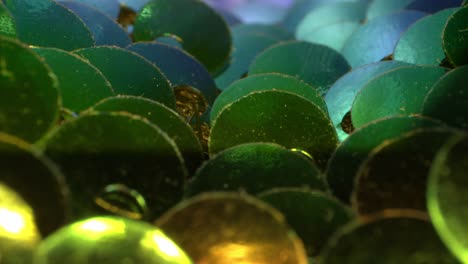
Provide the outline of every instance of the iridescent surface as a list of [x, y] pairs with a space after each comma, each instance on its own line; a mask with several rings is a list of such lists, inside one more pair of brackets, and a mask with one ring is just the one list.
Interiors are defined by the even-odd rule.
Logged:
[[[89, 6], [95, 8], [101, 12], [102, 12], [108, 16], [112, 19], [116, 19], [118, 16], [120, 10], [119, 1], [117, 0], [98, 0], [100, 1], [92, 0], [73, 0], [73, 2], [76, 2], [84, 4]], [[58, 0], [58, 2], [64, 2], [69, 0], [62, 1], [64, 0]]]
[[[139, 193], [143, 198], [149, 209], [148, 213], [127, 209], [133, 213], [142, 213], [138, 218], [147, 219], [152, 219], [179, 201], [182, 195], [182, 190], [186, 173], [183, 160], [174, 142], [159, 128], [140, 117], [122, 113], [91, 113], [66, 122], [47, 137], [45, 149], [46, 154], [59, 164], [65, 176], [71, 192], [73, 218], [77, 219], [102, 213], [96, 206], [98, 196], [105, 195], [109, 190], [108, 186], [114, 184], [120, 184]], [[109, 207], [112, 213], [114, 208]], [[117, 200], [121, 199], [118, 195]]]
[[39, 231], [35, 222], [33, 210], [29, 204], [23, 200], [21, 196], [5, 184], [0, 183], [0, 254], [2, 263], [8, 264], [23, 263], [30, 263], [33, 250], [35, 249], [41, 238]]
[[[72, 1], [62, 1], [59, 3], [72, 11], [83, 20], [83, 21], [90, 30], [96, 43], [97, 46], [106, 45], [113, 45], [121, 47], [125, 47], [131, 44], [131, 39], [121, 26], [117, 24], [114, 20], [110, 18], [103, 13], [87, 5], [79, 3]], [[100, 1], [92, 1], [95, 2], [100, 3]], [[116, 2], [118, 0], [113, 0]]]
[[422, 129], [409, 132], [397, 138], [385, 141], [373, 150], [361, 165], [356, 177], [354, 189], [352, 195], [352, 206], [362, 215], [369, 214], [378, 212], [382, 210], [396, 208], [409, 209], [426, 210], [426, 189], [428, 176], [431, 163], [437, 152], [450, 137], [456, 134], [456, 130], [445, 128], [422, 128]]
[[444, 125], [436, 120], [416, 116], [408, 117], [399, 116], [401, 117], [391, 117], [374, 121], [356, 130], [340, 144], [330, 159], [326, 173], [326, 179], [332, 193], [343, 202], [350, 203], [350, 198], [359, 167], [373, 149], [385, 141], [396, 138], [405, 133], [419, 128], [432, 127], [439, 127]]
[[33, 50], [43, 58], [56, 75], [61, 87], [59, 87], [62, 99], [62, 106], [74, 112], [79, 112], [91, 106], [100, 100], [115, 94], [110, 84], [101, 72], [95, 67], [80, 57], [62, 50], [51, 48], [34, 48]]
[[295, 148], [303, 150], [310, 154], [321, 168], [322, 168], [336, 147], [338, 140], [334, 129], [327, 115], [316, 105], [300, 96], [285, 91], [263, 91], [252, 93], [226, 106], [220, 113], [213, 123], [209, 143], [209, 150], [212, 155], [227, 148], [244, 143], [253, 142], [273, 142], [289, 148]]
[[450, 16], [444, 29], [442, 39], [443, 37], [443, 47], [449, 61], [455, 66], [460, 66], [468, 63], [468, 30], [467, 26], [468, 12], [468, 7], [464, 6]]
[[354, 218], [354, 214], [351, 209], [345, 206], [333, 198], [323, 193], [305, 189], [283, 188], [279, 188], [259, 194], [260, 199], [270, 204], [284, 214], [287, 221], [302, 239], [306, 247], [309, 256], [313, 256], [317, 255], [330, 237], [336, 231]]
[[468, 259], [468, 252], [466, 232], [466, 220], [468, 216], [468, 212], [464, 206], [459, 206], [464, 204], [468, 201], [466, 190], [467, 183], [466, 172], [468, 169], [468, 142], [466, 135], [453, 137], [449, 140], [438, 153], [431, 168], [428, 185], [427, 197], [428, 201], [428, 207], [431, 218], [438, 233], [449, 249], [465, 264]]
[[[288, 31], [292, 32], [296, 32], [297, 27], [302, 20], [308, 13], [313, 11], [313, 10], [326, 5], [339, 2], [344, 2], [344, 0], [316, 0], [312, 1], [306, 0], [296, 0], [295, 2], [287, 13], [282, 23]], [[350, 1], [357, 2], [355, 0], [345, 0]]]
[[244, 191], [248, 193], [255, 194], [277, 187], [308, 187], [314, 189], [326, 191], [326, 185], [319, 171], [310, 160], [300, 155], [278, 145], [269, 143], [252, 143], [236, 146], [228, 149], [218, 154], [205, 163], [197, 171], [193, 179], [189, 182], [185, 191], [186, 195], [191, 196], [204, 192], [211, 191]]
[[2, 2], [0, 2], [0, 35], [15, 38], [17, 37], [16, 27], [16, 23], [12, 15]]
[[424, 102], [425, 97], [434, 83], [445, 74], [446, 70], [445, 68], [434, 66], [410, 66], [406, 67], [401, 67], [387, 72], [379, 76], [368, 82], [355, 98], [352, 108], [351, 114], [354, 127], [359, 127], [374, 120], [388, 116], [399, 115], [408, 115], [420, 113]]
[[145, 98], [128, 96], [120, 96], [106, 99], [93, 106], [92, 110], [103, 112], [119, 112], [123, 111], [146, 118], [147, 120], [161, 128], [175, 142], [183, 157], [191, 176], [203, 161], [201, 146], [192, 129], [175, 111], [159, 103]]
[[287, 6], [294, 0], [251, 0], [247, 1], [236, 1], [241, 4], [235, 6], [231, 9], [234, 14], [241, 18], [244, 23], [253, 23], [272, 24], [276, 24], [280, 22], [283, 18], [287, 10]]
[[468, 128], [468, 113], [467, 109], [468, 101], [468, 94], [466, 90], [466, 82], [468, 74], [468, 65], [466, 66], [458, 67], [449, 72], [445, 75], [437, 82], [434, 85], [428, 93], [424, 101], [422, 109], [422, 114], [439, 119], [452, 126], [464, 129]]
[[462, 0], [446, 0], [442, 1], [436, 0], [415, 0], [406, 7], [407, 9], [424, 11], [425, 12], [435, 13], [444, 9], [461, 6]]
[[207, 193], [185, 201], [174, 208], [157, 220], [155, 224], [159, 227], [170, 237], [186, 252], [190, 255], [195, 263], [212, 264], [247, 263], [307, 264], [307, 258], [303, 244], [297, 236], [290, 228], [283, 217], [278, 211], [266, 204], [250, 196], [228, 193]]
[[[8, 218], [0, 216], [0, 221], [5, 229], [7, 225], [14, 225], [9, 230], [16, 230], [24, 236], [24, 241], [30, 238], [34, 240], [38, 239], [36, 231], [32, 230], [31, 224], [32, 216], [38, 231], [42, 236], [46, 236], [61, 227], [69, 220], [68, 197], [68, 190], [64, 183], [63, 177], [57, 167], [35, 149], [27, 143], [7, 134], [0, 133], [0, 184], [3, 188], [11, 188], [24, 202], [17, 202], [25, 205], [19, 205], [20, 212], [16, 212], [23, 216], [23, 220], [9, 222], [5, 222]], [[15, 209], [14, 203], [17, 199], [8, 195], [0, 195], [1, 207], [5, 208], [10, 211]], [[22, 229], [23, 227], [30, 230], [23, 233]], [[10, 197], [14, 201], [8, 201]]]
[[343, 49], [344, 45], [349, 38], [361, 25], [360, 23], [356, 22], [339, 22], [332, 24], [327, 25], [317, 28], [313, 29], [305, 35], [298, 37], [301, 40], [313, 43], [320, 44], [327, 46], [339, 52]]
[[43, 241], [35, 254], [34, 264], [60, 264], [65, 262], [72, 264], [115, 263], [147, 263], [170, 264], [190, 264], [192, 263], [187, 254], [183, 251], [169, 238], [162, 232], [149, 224], [116, 217], [95, 217], [71, 224], [55, 233]]
[[416, 211], [409, 211], [393, 210], [391, 211], [385, 211], [379, 215], [367, 218], [349, 225], [335, 234], [328, 244], [321, 256], [319, 263], [328, 264], [358, 263], [363, 264], [372, 264], [376, 263], [389, 264], [399, 263], [414, 264], [432, 263], [443, 264], [454, 264], [458, 263], [446, 248], [438, 236], [433, 227], [426, 214]]
[[399, 39], [402, 32], [403, 32], [413, 23], [427, 14], [419, 11], [401, 11], [401, 12], [378, 17], [363, 25], [353, 33], [345, 44], [342, 52], [345, 57], [353, 68], [381, 60], [385, 57], [392, 54], [395, 46]]
[[29, 142], [34, 142], [40, 138], [54, 125], [58, 118], [58, 112], [60, 108], [61, 101], [58, 90], [58, 83], [56, 78], [45, 64], [42, 59], [27, 47], [20, 43], [12, 39], [0, 37], [0, 131], [15, 135]]
[[278, 40], [262, 34], [256, 33], [237, 33], [233, 32], [233, 46], [234, 48], [230, 63], [226, 70], [219, 76], [215, 80], [219, 89], [224, 90], [234, 82], [240, 79], [248, 72], [249, 66], [260, 53], [269, 47], [279, 42]]
[[404, 10], [406, 6], [415, 1], [416, 0], [394, 0], [390, 1], [386, 0], [372, 0], [369, 5], [367, 13], [367, 17], [371, 20], [379, 17], [398, 12]]
[[220, 111], [227, 105], [242, 97], [247, 95], [250, 93], [258, 91], [277, 90], [289, 92], [299, 95], [310, 101], [318, 106], [326, 113], [329, 113], [323, 99], [313, 87], [298, 79], [287, 75], [276, 73], [268, 73], [266, 74], [261, 74], [253, 75], [237, 81], [232, 84], [218, 96], [211, 110], [210, 118], [213, 122], [219, 114]]
[[[136, 20], [134, 28], [134, 39], [137, 41], [151, 41], [159, 37], [166, 35], [173, 35], [181, 39], [181, 46], [199, 60], [214, 75], [219, 74], [225, 66], [229, 59], [231, 52], [231, 39], [228, 27], [222, 18], [213, 10], [205, 4], [197, 0], [153, 0], [146, 5], [139, 14]], [[177, 17], [176, 21], [173, 17]]]
[[160, 102], [175, 110], [175, 98], [174, 93], [167, 78], [163, 75], [159, 69], [150, 62], [137, 54], [121, 48], [106, 46], [78, 50], [73, 52], [87, 60], [101, 71], [111, 84], [116, 94], [140, 96]]
[[306, 40], [312, 36], [314, 31], [319, 28], [339, 22], [352, 22], [359, 23], [366, 18], [366, 14], [367, 4], [360, 2], [339, 2], [326, 5], [322, 7], [315, 9], [311, 12], [307, 14], [298, 26], [295, 35], [297, 39]]
[[396, 61], [384, 61], [366, 65], [355, 69], [354, 69], [342, 77], [334, 83], [325, 96], [325, 101], [327, 105], [329, 114], [332, 121], [338, 134], [340, 141], [343, 141], [349, 135], [343, 131], [341, 124], [344, 117], [350, 110], [355, 97], [366, 84], [376, 76], [388, 71], [408, 64]]
[[231, 28], [232, 35], [247, 34], [254, 34], [263, 35], [276, 40], [281, 41], [291, 40], [295, 37], [280, 25], [275, 25], [255, 24], [241, 24], [235, 26]]
[[325, 46], [299, 41], [290, 41], [277, 44], [267, 49], [255, 58], [249, 69], [249, 74], [255, 74], [276, 72], [294, 76], [308, 83], [317, 89], [321, 95], [325, 94], [333, 83], [340, 77], [350, 70], [350, 66], [346, 60], [341, 54], [330, 48]]
[[32, 0], [4, 0], [6, 6], [11, 12], [14, 17], [16, 22], [18, 38], [23, 42], [31, 45], [58, 48], [66, 50], [71, 50], [93, 46], [95, 42], [90, 31], [87, 27], [74, 13], [52, 0], [30, 1]]
[[[164, 35], [160, 37], [157, 37], [154, 41], [155, 43], [160, 44], [164, 44], [178, 49], [183, 50], [182, 44], [182, 40], [178, 37], [174, 35]], [[151, 43], [151, 41], [142, 41], [139, 43]], [[140, 42], [136, 42], [137, 44]]]
[[172, 86], [190, 85], [201, 91], [211, 105], [219, 92], [213, 79], [205, 67], [195, 58], [183, 50], [167, 45], [151, 42], [142, 42], [133, 44], [127, 47], [128, 50], [138, 53], [156, 65], [171, 83]]
[[445, 57], [442, 47], [441, 36], [443, 29], [449, 16], [457, 10], [456, 8], [451, 8], [423, 18], [419, 20], [409, 27], [407, 31], [402, 35], [394, 51], [394, 60], [402, 61], [414, 64], [431, 65], [440, 65]]

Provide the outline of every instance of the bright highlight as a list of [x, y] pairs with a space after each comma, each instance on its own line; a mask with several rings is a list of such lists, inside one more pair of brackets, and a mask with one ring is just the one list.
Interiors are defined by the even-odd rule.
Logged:
[[19, 213], [4, 208], [0, 208], [0, 228], [1, 228], [7, 232], [10, 233], [14, 234], [18, 234], [22, 232], [26, 225], [25, 220]]

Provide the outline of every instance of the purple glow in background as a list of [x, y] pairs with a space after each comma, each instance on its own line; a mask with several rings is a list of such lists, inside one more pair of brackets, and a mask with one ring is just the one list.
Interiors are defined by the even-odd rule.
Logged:
[[286, 12], [295, 0], [203, 0], [207, 3], [216, 9], [228, 11], [239, 18], [246, 23], [263, 23], [267, 24], [276, 23], [280, 22], [286, 13]]
[[285, 8], [289, 7], [294, 1], [295, 0], [205, 0], [205, 2], [206, 2], [213, 6], [224, 9], [231, 9], [240, 5], [244, 5], [252, 2], [256, 2], [264, 4], [272, 5]]

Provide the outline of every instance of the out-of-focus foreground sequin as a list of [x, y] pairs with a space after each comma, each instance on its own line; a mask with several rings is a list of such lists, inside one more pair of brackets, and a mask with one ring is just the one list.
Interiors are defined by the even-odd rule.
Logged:
[[264, 203], [250, 196], [231, 193], [209, 193], [195, 197], [177, 206], [161, 217], [155, 223], [192, 257], [195, 263], [204, 264], [228, 264], [232, 263], [243, 264], [261, 264], [265, 263], [286, 264], [307, 264], [307, 258], [303, 244], [286, 223], [284, 217], [276, 210]]
[[68, 226], [60, 230], [46, 239], [40, 246], [35, 257], [35, 264], [70, 263], [68, 264], [115, 263], [149, 263], [172, 264], [190, 264], [192, 263], [188, 256], [173, 242], [163, 233], [159, 230], [146, 223], [114, 217], [95, 217]]
[[0, 263], [18, 263], [28, 258], [30, 253], [38, 243], [40, 241], [41, 237], [35, 222], [33, 210], [16, 192], [6, 185], [0, 182]]

